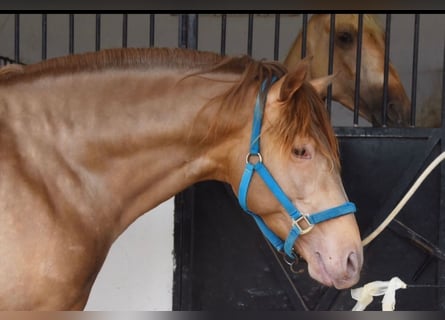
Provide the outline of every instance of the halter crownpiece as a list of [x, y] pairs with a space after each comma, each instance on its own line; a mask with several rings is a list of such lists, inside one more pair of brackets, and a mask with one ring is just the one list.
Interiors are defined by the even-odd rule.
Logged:
[[[278, 184], [264, 164], [260, 151], [260, 137], [264, 106], [266, 101], [268, 88], [278, 79], [274, 76], [270, 81], [269, 87], [267, 79], [262, 83], [261, 88], [257, 96], [255, 106], [253, 119], [250, 149], [246, 157], [246, 162], [245, 169], [240, 182], [238, 196], [239, 202], [244, 211], [251, 215], [264, 235], [273, 246], [279, 251], [283, 250], [289, 257], [294, 258], [293, 246], [298, 237], [311, 231], [315, 224], [337, 217], [355, 212], [357, 207], [351, 202], [346, 202], [342, 205], [309, 215], [304, 215], [297, 209]], [[284, 208], [292, 219], [292, 227], [285, 241], [281, 240], [264, 222], [262, 218], [248, 209], [247, 204], [247, 194], [252, 177], [255, 172], [259, 175], [269, 189]]]

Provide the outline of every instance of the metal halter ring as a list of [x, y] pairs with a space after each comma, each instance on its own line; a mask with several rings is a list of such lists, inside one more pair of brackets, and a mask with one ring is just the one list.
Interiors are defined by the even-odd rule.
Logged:
[[[263, 161], [261, 153], [257, 152], [259, 153], [248, 153], [246, 156], [246, 164], [250, 163], [251, 164], [262, 163]], [[250, 161], [252, 157], [257, 157], [257, 162], [253, 163]]]
[[304, 272], [305, 270], [302, 268], [297, 269], [297, 267], [300, 263], [300, 261], [297, 257], [296, 259], [290, 266], [290, 271], [295, 274], [300, 274]]
[[294, 257], [294, 259], [293, 260], [289, 260], [292, 258], [289, 258], [283, 251], [283, 258], [284, 262], [288, 265], [291, 272], [295, 274], [299, 274], [305, 271], [302, 269], [297, 269], [297, 267], [300, 263], [300, 259], [298, 254], [293, 249]]
[[291, 258], [283, 252], [283, 259], [286, 264], [291, 267], [292, 267], [292, 265], [299, 262], [299, 259], [297, 255], [294, 250], [295, 249], [292, 249], [294, 256], [293, 260], [291, 260]]

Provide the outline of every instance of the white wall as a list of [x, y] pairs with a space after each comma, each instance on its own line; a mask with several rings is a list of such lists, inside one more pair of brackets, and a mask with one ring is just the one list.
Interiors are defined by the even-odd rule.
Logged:
[[173, 220], [174, 200], [170, 199], [140, 218], [127, 229], [113, 245], [101, 271], [95, 283], [87, 305], [86, 310], [104, 311], [109, 310], [144, 310], [159, 311], [171, 310], [172, 306], [173, 260]]

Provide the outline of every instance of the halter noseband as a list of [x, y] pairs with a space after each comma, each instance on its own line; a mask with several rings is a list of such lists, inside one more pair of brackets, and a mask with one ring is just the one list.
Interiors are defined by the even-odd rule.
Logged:
[[[294, 206], [292, 202], [286, 195], [265, 166], [260, 151], [260, 136], [264, 107], [267, 96], [267, 79], [262, 84], [261, 89], [257, 96], [254, 113], [250, 146], [250, 150], [246, 157], [246, 166], [240, 182], [238, 197], [241, 207], [249, 214], [253, 217], [259, 228], [271, 244], [279, 251], [283, 250], [289, 257], [294, 258], [293, 246], [298, 237], [311, 231], [315, 224], [337, 217], [355, 212], [357, 207], [351, 202], [346, 202], [342, 205], [309, 215], [304, 215]], [[292, 226], [287, 238], [284, 242], [265, 224], [261, 217], [249, 210], [247, 206], [247, 194], [252, 177], [255, 172], [257, 172], [266, 185], [284, 208], [292, 219]], [[271, 81], [270, 85], [278, 79], [275, 76]], [[257, 161], [252, 161], [254, 157]]]

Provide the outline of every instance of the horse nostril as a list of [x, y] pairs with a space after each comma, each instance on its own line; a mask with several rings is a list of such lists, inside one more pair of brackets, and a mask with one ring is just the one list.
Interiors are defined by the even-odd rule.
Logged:
[[355, 275], [358, 271], [359, 267], [359, 263], [357, 255], [355, 252], [351, 252], [348, 256], [347, 258], [347, 262], [346, 267], [347, 275], [350, 276]]

